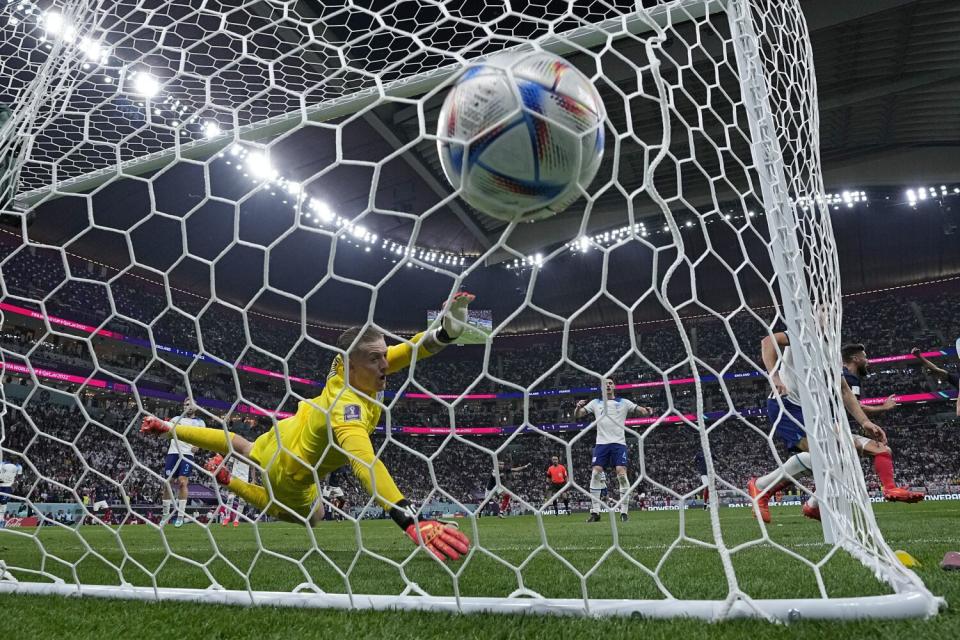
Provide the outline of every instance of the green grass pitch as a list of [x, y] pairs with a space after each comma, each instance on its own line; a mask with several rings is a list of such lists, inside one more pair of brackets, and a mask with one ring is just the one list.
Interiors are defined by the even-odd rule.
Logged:
[[[600, 637], [620, 633], [633, 637], [682, 639], [751, 637], [818, 638], [842, 633], [845, 639], [960, 638], [960, 573], [943, 572], [938, 565], [945, 551], [960, 550], [960, 503], [933, 502], [916, 505], [876, 504], [878, 522], [892, 548], [909, 550], [923, 565], [917, 571], [931, 590], [952, 605], [931, 621], [831, 623], [801, 621], [780, 629], [759, 621], [732, 621], [714, 625], [690, 620], [662, 621], [423, 613], [303, 610], [25, 596], [0, 596], [0, 617], [3, 629], [28, 631], [37, 638], [127, 636], [185, 638], [327, 637], [425, 638]], [[205, 529], [196, 525], [160, 531], [141, 526], [119, 528], [82, 527], [75, 531], [46, 527], [34, 538], [0, 530], [0, 557], [10, 564], [45, 570], [71, 581], [73, 570], [84, 583], [119, 584], [120, 577], [132, 584], [204, 588], [209, 585], [207, 572], [226, 588], [267, 590], [289, 590], [311, 578], [321, 589], [343, 593], [347, 574], [354, 593], [398, 593], [404, 587], [399, 569], [370, 554], [358, 553], [357, 530], [352, 523], [325, 523], [313, 531], [320, 554], [305, 528], [284, 524]], [[629, 522], [615, 524], [622, 553], [608, 553], [614, 538], [610, 521], [587, 525], [582, 514], [544, 518], [546, 542], [582, 573], [596, 567], [585, 583], [592, 598], [663, 598], [659, 585], [635, 563], [655, 571], [664, 587], [681, 599], [716, 599], [725, 596], [726, 586], [717, 553], [687, 541], [671, 548], [682, 528], [679, 512], [635, 512]], [[477, 534], [463, 521], [473, 540], [511, 566], [481, 551], [464, 564], [454, 564], [462, 595], [504, 596], [521, 586], [515, 567], [521, 567], [522, 586], [548, 597], [579, 597], [582, 583], [573, 571], [545, 548], [533, 516], [479, 520]], [[765, 544], [735, 554], [732, 561], [743, 589], [757, 597], [817, 597], [814, 573], [805, 563]], [[827, 557], [817, 524], [803, 519], [797, 508], [774, 508], [770, 536], [775, 542], [814, 562]], [[829, 594], [836, 597], [888, 593], [860, 564], [842, 553], [824, 562], [822, 573]], [[364, 549], [402, 563], [412, 546], [389, 520], [362, 522]], [[451, 575], [420, 553], [403, 565], [407, 578], [435, 595], [453, 594]], [[723, 509], [721, 517], [726, 545], [733, 546], [759, 537], [761, 531], [746, 509]], [[685, 511], [682, 532], [691, 540], [711, 541], [706, 512]]]

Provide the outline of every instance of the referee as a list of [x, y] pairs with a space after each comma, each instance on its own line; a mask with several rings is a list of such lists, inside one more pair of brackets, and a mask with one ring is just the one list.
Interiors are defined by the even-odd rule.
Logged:
[[552, 456], [551, 463], [546, 472], [546, 476], [548, 481], [548, 498], [552, 498], [556, 496], [554, 503], [555, 514], [559, 517], [560, 513], [559, 505], [562, 499], [567, 514], [571, 513], [568, 494], [566, 490], [568, 475], [566, 467], [560, 463], [560, 458], [557, 456]]

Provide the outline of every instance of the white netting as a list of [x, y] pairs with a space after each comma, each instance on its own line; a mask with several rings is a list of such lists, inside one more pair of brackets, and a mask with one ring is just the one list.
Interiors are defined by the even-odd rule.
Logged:
[[[2, 348], [5, 371], [26, 381], [15, 395], [5, 386], [1, 457], [24, 464], [14, 498], [65, 537], [48, 537], [45, 529], [5, 529], [21, 554], [0, 556], [9, 580], [0, 589], [325, 606], [438, 608], [725, 617], [738, 615], [843, 617], [837, 596], [862, 596], [855, 616], [930, 615], [938, 602], [895, 558], [876, 526], [837, 390], [840, 309], [838, 264], [819, 171], [816, 96], [810, 45], [798, 3], [769, 0], [553, 3], [521, 9], [505, 3], [321, 2], [57, 2], [42, 9], [27, 1], [3, 7], [0, 101], [12, 116], [2, 126], [0, 200], [7, 221], [2, 268], [4, 328], [32, 319], [26, 348]], [[430, 291], [437, 302], [487, 276], [500, 309], [487, 347], [468, 361], [422, 360], [399, 374], [383, 407], [387, 432], [375, 438], [377, 455], [425, 510], [458, 511], [474, 547], [464, 565], [433, 565], [423, 551], [395, 545], [401, 534], [360, 521], [380, 509], [366, 494], [348, 511], [328, 488], [323, 502], [354, 526], [336, 539], [308, 530], [291, 546], [272, 538], [270, 518], [247, 511], [258, 532], [241, 554], [231, 540], [197, 528], [202, 554], [151, 522], [144, 505], [160, 485], [158, 446], [136, 433], [143, 414], [172, 415], [183, 394], [200, 399], [206, 423], [255, 437], [266, 425], [242, 425], [241, 417], [287, 410], [316, 395], [339, 333], [327, 327], [369, 322], [388, 330], [388, 343], [421, 323], [422, 309], [404, 298], [415, 289]], [[450, 82], [465, 63], [504, 49], [564, 54], [596, 84], [607, 110], [605, 161], [587, 194], [557, 219], [531, 225], [504, 225], [467, 209], [443, 179], [436, 156], [436, 113]], [[568, 468], [575, 503], [589, 502], [589, 455], [597, 427], [552, 429], [566, 417], [547, 389], [594, 386], [609, 373], [623, 382], [660, 381], [644, 400], [661, 415], [629, 430], [631, 492], [649, 491], [681, 503], [709, 488], [709, 516], [693, 525], [683, 509], [668, 536], [640, 543], [609, 520], [584, 556], [546, 521], [555, 504], [548, 494], [516, 492], [497, 466], [529, 451], [557, 453]], [[743, 396], [770, 390], [754, 353], [781, 322], [790, 331], [828, 543], [809, 552], [761, 524], [734, 530], [725, 502], [747, 500], [733, 463], [751, 455], [763, 474], [782, 462], [771, 425], [741, 410]], [[478, 516], [503, 490], [532, 515], [518, 539], [505, 545]], [[60, 495], [99, 530], [107, 525], [84, 488], [96, 485], [127, 524], [102, 537], [39, 507]], [[560, 295], [544, 269], [569, 258], [571, 250], [590, 253], [595, 286], [587, 295]], [[888, 586], [850, 593], [832, 588], [828, 574], [846, 551]], [[759, 556], [773, 575], [784, 562], [806, 581], [806, 592], [767, 590], [744, 571]], [[515, 350], [515, 361], [497, 350], [513, 332], [538, 326], [562, 329], [563, 344]], [[708, 481], [673, 485], [666, 452], [704, 455]], [[672, 564], [691, 552], [717, 579], [703, 591]], [[389, 431], [410, 417], [447, 433], [439, 441], [403, 438]], [[478, 419], [525, 427], [488, 440], [461, 431]], [[473, 249], [444, 252], [445, 219], [460, 221]], [[608, 340], [579, 330], [599, 319], [627, 327]], [[152, 564], [130, 536], [148, 536], [164, 560]], [[666, 322], [659, 335], [640, 334], [636, 323], [652, 317]], [[534, 257], [526, 256], [544, 228], [556, 242]], [[601, 358], [578, 352], [586, 339], [600, 340]], [[494, 264], [505, 258], [525, 265], [515, 275]], [[491, 475], [496, 491], [471, 492]], [[739, 370], [754, 382], [730, 379]]]

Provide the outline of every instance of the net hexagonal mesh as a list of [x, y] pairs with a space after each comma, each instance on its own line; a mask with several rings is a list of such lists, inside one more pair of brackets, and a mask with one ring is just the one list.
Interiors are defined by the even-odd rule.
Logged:
[[[4, 5], [0, 207], [4, 213], [2, 274], [4, 327], [30, 320], [18, 347], [3, 346], [3, 367], [22, 387], [2, 400], [2, 460], [21, 464], [11, 502], [41, 526], [6, 527], [0, 559], [0, 590], [305, 606], [566, 612], [596, 615], [818, 617], [931, 615], [939, 602], [894, 556], [875, 523], [839, 394], [839, 271], [819, 167], [816, 92], [809, 38], [798, 3], [762, 0], [547, 3], [391, 2], [55, 2], [43, 7], [25, 0]], [[399, 325], [389, 311], [404, 308], [405, 291], [428, 290], [439, 308], [482, 271], [495, 269], [515, 302], [467, 357], [418, 357], [391, 376], [369, 460], [348, 456], [338, 436], [301, 471], [316, 478], [318, 502], [344, 522], [307, 526], [310, 515], [288, 509], [265, 477], [271, 460], [247, 459], [271, 506], [245, 509], [219, 491], [211, 473], [195, 469], [197, 497], [183, 530], [156, 522], [166, 446], [137, 432], [144, 415], [174, 418], [185, 395], [195, 399], [208, 429], [276, 439], [277, 423], [319, 394], [343, 327], [371, 324], [386, 332], [387, 344], [408, 344], [423, 308]], [[605, 160], [583, 197], [558, 217], [582, 221], [576, 231], [534, 256], [540, 224], [502, 224], [468, 208], [443, 178], [436, 152], [437, 110], [459, 70], [492, 54], [535, 50], [563, 55], [596, 84], [607, 110]], [[739, 476], [746, 461], [765, 474], [787, 459], [769, 422], [743, 408], [772, 390], [757, 347], [782, 325], [791, 337], [793, 374], [811, 446], [816, 488], [798, 481], [800, 495], [820, 498], [826, 539], [799, 541], [746, 515], [757, 509]], [[609, 475], [611, 502], [590, 534], [570, 534], [559, 524], [560, 510], [591, 505], [590, 456], [597, 424], [569, 420], [569, 407], [549, 403], [574, 388], [595, 394], [610, 375], [657, 414], [628, 421], [629, 486], [620, 492]], [[380, 518], [390, 509], [350, 476], [383, 463], [424, 521], [432, 513], [453, 513], [473, 547], [461, 563], [440, 563]], [[591, 253], [592, 294], [559, 301], [548, 267], [574, 252]], [[552, 454], [570, 470], [562, 493], [520, 489], [513, 479], [526, 458]], [[642, 514], [622, 527], [615, 517], [642, 493], [676, 509], [670, 525], [644, 530]], [[480, 238], [474, 251], [443, 250], [444, 216]], [[511, 527], [479, 517], [505, 496], [531, 515]], [[246, 528], [232, 538], [201, 522], [223, 504]], [[531, 327], [556, 331], [554, 344], [509, 342]], [[317, 472], [338, 455], [346, 466], [333, 480]], [[685, 506], [708, 489], [704, 516]], [[834, 579], [840, 570], [856, 576], [854, 592]], [[599, 305], [610, 327], [596, 329]], [[230, 450], [226, 468], [246, 457]]]

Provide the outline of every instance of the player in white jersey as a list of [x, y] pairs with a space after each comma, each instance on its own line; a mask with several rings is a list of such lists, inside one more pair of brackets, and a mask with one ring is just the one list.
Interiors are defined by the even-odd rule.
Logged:
[[8, 496], [12, 494], [12, 488], [15, 481], [16, 477], [22, 473], [22, 465], [5, 462], [0, 463], [0, 464], [0, 529], [5, 525], [5, 515]]
[[604, 467], [615, 466], [620, 494], [620, 513], [621, 521], [627, 521], [629, 500], [628, 495], [630, 483], [627, 475], [628, 451], [626, 444], [625, 422], [628, 417], [648, 417], [654, 413], [652, 408], [639, 406], [627, 399], [615, 397], [615, 382], [608, 377], [604, 382], [603, 395], [602, 399], [581, 400], [577, 403], [574, 413], [575, 419], [580, 419], [589, 412], [594, 413], [596, 425], [596, 441], [592, 459], [592, 470], [590, 483], [591, 501], [591, 512], [588, 522], [596, 522], [600, 520], [601, 494], [606, 487]]
[[[779, 491], [794, 485], [790, 477], [796, 478], [812, 473], [812, 465], [795, 374], [789, 335], [784, 331], [763, 338], [761, 344], [762, 358], [774, 389], [767, 403], [767, 413], [775, 434], [794, 455], [785, 461], [782, 466], [761, 477], [751, 479], [748, 485], [748, 494], [756, 501], [759, 518], [770, 523], [769, 499]], [[892, 458], [883, 429], [871, 421], [845, 378], [841, 377], [840, 382], [842, 400], [847, 411], [869, 437], [850, 433], [855, 447], [860, 454], [878, 457], [883, 469], [888, 459], [892, 483]], [[923, 495], [903, 488], [895, 487], [884, 491], [885, 498], [892, 501], [915, 502], [923, 499]], [[820, 521], [820, 512], [816, 496], [811, 496], [803, 506], [803, 515]]]
[[[226, 501], [224, 504], [224, 517], [221, 522], [222, 526], [227, 526], [232, 522], [234, 527], [239, 526], [239, 517], [242, 513], [245, 503], [233, 493], [228, 493]], [[249, 464], [241, 460], [234, 460], [231, 470], [231, 476], [245, 482], [251, 482], [250, 475], [250, 468]]]
[[[198, 448], [172, 437], [164, 463], [164, 476], [167, 480], [163, 490], [163, 517], [160, 523], [165, 524], [170, 519], [173, 502], [173, 487], [176, 486], [177, 497], [175, 514], [173, 521], [174, 527], [182, 527], [187, 501], [189, 480], [194, 464], [194, 454]], [[201, 427], [205, 426], [204, 420], [196, 417], [198, 406], [188, 398], [184, 401], [182, 415], [172, 420], [173, 424]]]

